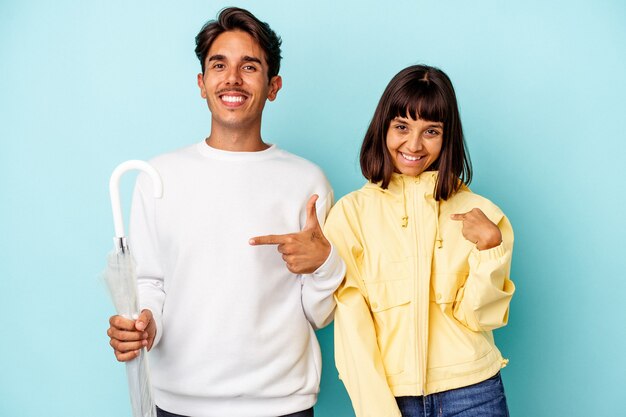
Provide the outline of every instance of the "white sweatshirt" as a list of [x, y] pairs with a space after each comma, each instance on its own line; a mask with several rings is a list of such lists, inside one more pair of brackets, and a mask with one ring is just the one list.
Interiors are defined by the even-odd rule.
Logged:
[[335, 308], [333, 294], [343, 278], [345, 266], [333, 248], [327, 261], [312, 275], [296, 275], [288, 271], [276, 246], [250, 246], [248, 240], [254, 236], [297, 232], [303, 228], [306, 218], [306, 203], [312, 194], [318, 194], [317, 211], [322, 224], [332, 204], [332, 191], [322, 171], [314, 164], [274, 146], [259, 152], [228, 152], [215, 149], [202, 142], [178, 151], [160, 156], [151, 161], [163, 180], [163, 199], [154, 199], [149, 176], [142, 174], [138, 177], [131, 213], [130, 248], [136, 261], [141, 308], [151, 309], [157, 325], [157, 336], [149, 356], [153, 389], [157, 405], [170, 412], [195, 417], [250, 417], [279, 416], [310, 408], [316, 402], [321, 373], [321, 354], [314, 330], [329, 324]]

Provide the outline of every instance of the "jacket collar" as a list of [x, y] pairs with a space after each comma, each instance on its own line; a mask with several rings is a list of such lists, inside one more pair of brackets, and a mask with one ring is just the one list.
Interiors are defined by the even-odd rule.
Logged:
[[404, 199], [405, 187], [412, 182], [417, 182], [418, 184], [422, 184], [426, 187], [427, 191], [425, 196], [431, 199], [433, 198], [438, 172], [439, 171], [426, 171], [417, 176], [413, 176], [397, 173], [392, 174], [388, 188], [385, 191], [381, 186], [382, 182], [374, 183], [369, 183], [364, 187], [371, 189], [376, 189], [396, 197]]
[[431, 206], [435, 213], [436, 222], [436, 235], [435, 239], [437, 247], [440, 248], [444, 245], [440, 234], [439, 215], [439, 202], [434, 199], [434, 192], [438, 174], [438, 171], [426, 171], [416, 176], [411, 176], [397, 173], [393, 173], [389, 185], [387, 189], [383, 189], [380, 182], [375, 184], [369, 183], [364, 187], [368, 188], [372, 188], [394, 197], [400, 201], [403, 207], [403, 217], [399, 220], [403, 228], [407, 227], [409, 218], [408, 215], [406, 189], [407, 185], [414, 182], [425, 188], [424, 197], [429, 206]]

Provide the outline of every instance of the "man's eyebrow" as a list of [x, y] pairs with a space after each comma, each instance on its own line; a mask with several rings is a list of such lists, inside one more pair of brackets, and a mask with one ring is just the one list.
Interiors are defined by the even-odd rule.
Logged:
[[[259, 58], [251, 56], [243, 56], [241, 60], [244, 62], [255, 62], [261, 64], [262, 64], [261, 60]], [[226, 56], [219, 54], [215, 54], [217, 55], [213, 55], [208, 58], [208, 61], [221, 61], [226, 60]]]
[[242, 61], [247, 62], [255, 62], [261, 64], [262, 64], [261, 60], [259, 58], [255, 57], [248, 56], [244, 56], [242, 59]]

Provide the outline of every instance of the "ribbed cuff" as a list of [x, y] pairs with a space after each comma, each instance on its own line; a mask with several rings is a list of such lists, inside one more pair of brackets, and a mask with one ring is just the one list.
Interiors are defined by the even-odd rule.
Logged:
[[328, 257], [322, 265], [310, 275], [317, 280], [323, 280], [333, 278], [337, 279], [337, 286], [339, 285], [345, 275], [346, 267], [344, 262], [337, 252], [333, 244], [331, 242], [331, 250]]
[[483, 250], [478, 250], [478, 248], [474, 247], [471, 252], [471, 257], [473, 257], [478, 263], [494, 261], [504, 261], [506, 253], [506, 249], [503, 241], [497, 246], [489, 249]]

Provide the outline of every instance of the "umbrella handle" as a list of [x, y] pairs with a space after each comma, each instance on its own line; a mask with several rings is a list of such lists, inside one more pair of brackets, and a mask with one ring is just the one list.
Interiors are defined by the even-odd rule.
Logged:
[[129, 160], [118, 165], [114, 170], [110, 178], [109, 187], [113, 216], [116, 240], [123, 239], [125, 235], [119, 189], [119, 182], [122, 175], [128, 171], [133, 170], [139, 170], [144, 172], [150, 176], [152, 180], [155, 198], [162, 198], [162, 181], [159, 174], [151, 165], [144, 161], [138, 160]]

